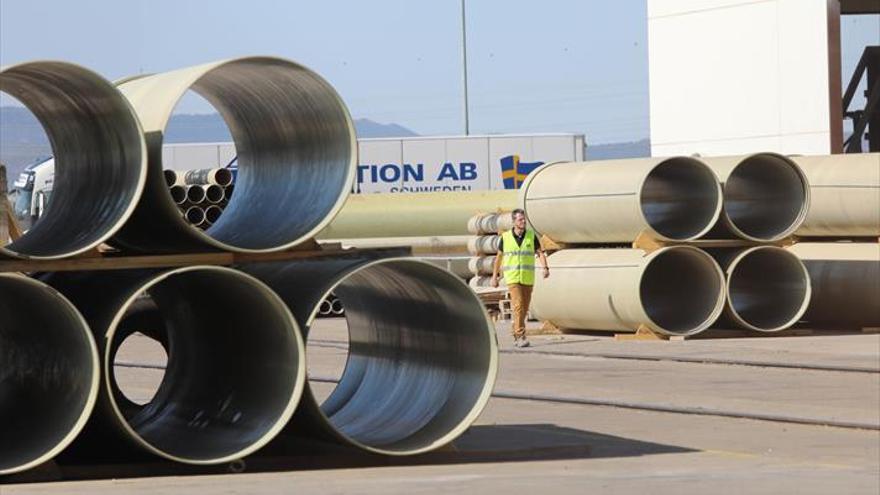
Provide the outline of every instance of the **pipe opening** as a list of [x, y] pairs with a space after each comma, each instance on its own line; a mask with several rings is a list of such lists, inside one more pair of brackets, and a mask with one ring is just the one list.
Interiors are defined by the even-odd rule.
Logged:
[[724, 185], [724, 205], [725, 215], [734, 229], [753, 240], [766, 241], [778, 240], [794, 232], [802, 222], [806, 214], [808, 206], [808, 188], [806, 180], [799, 168], [787, 158], [772, 153], [762, 153], [747, 158], [738, 164], [730, 174]]
[[222, 208], [216, 205], [210, 205], [205, 210], [205, 220], [209, 225], [215, 223], [219, 219], [222, 214]]
[[766, 247], [751, 250], [741, 256], [730, 269], [727, 291], [729, 305], [739, 319], [754, 329], [764, 331], [778, 331], [794, 324], [806, 310], [810, 297], [810, 285], [809, 276], [805, 268], [795, 255], [778, 248]]
[[350, 344], [347, 361], [339, 383], [320, 408], [333, 428], [350, 442], [367, 449], [390, 454], [410, 454], [435, 448], [452, 440], [466, 429], [486, 403], [494, 379], [496, 362], [494, 332], [479, 301], [459, 279], [440, 268], [412, 260], [387, 260], [367, 265], [351, 273], [332, 289], [344, 306]]
[[97, 351], [86, 323], [73, 306], [55, 291], [36, 281], [16, 276], [0, 275], [0, 393], [0, 475], [25, 470], [51, 459], [68, 445], [86, 422], [97, 395], [98, 385], [98, 366]]
[[309, 357], [307, 365], [309, 377], [320, 377], [321, 381], [310, 381], [310, 390], [316, 402], [322, 403], [331, 395], [344, 371], [349, 355], [349, 329], [346, 319], [334, 317], [331, 311], [332, 304], [328, 298], [321, 302], [321, 309], [317, 315], [318, 319], [314, 320], [310, 328], [310, 333], [316, 337], [306, 341], [306, 352]]
[[139, 408], [152, 401], [164, 380], [168, 359], [167, 347], [168, 343], [166, 323], [152, 298], [144, 297], [135, 301], [127, 310], [124, 317], [117, 326], [114, 341], [119, 345], [110, 350], [110, 361], [113, 365], [111, 383], [120, 408], [125, 409]]
[[220, 64], [204, 73], [190, 88], [218, 110], [230, 131], [237, 151], [238, 169], [235, 185], [238, 194], [231, 196], [221, 218], [204, 232], [225, 247], [243, 250], [275, 250], [294, 245], [312, 236], [327, 224], [341, 207], [350, 189], [356, 164], [355, 131], [347, 110], [335, 90], [317, 74], [302, 66], [285, 60], [255, 57], [235, 60]]
[[705, 234], [717, 220], [721, 204], [721, 193], [717, 177], [708, 167], [698, 160], [686, 157], [676, 157], [665, 160], [652, 169], [643, 182], [640, 193], [640, 204], [645, 221], [658, 233], [670, 240], [690, 240]]
[[18, 100], [32, 112], [44, 129], [51, 144], [54, 164], [43, 169], [44, 177], [38, 177], [40, 191], [30, 190], [34, 201], [28, 201], [27, 210], [39, 218], [21, 238], [0, 248], [19, 256], [41, 258], [58, 258], [75, 255], [93, 248], [113, 235], [130, 215], [142, 191], [146, 173], [146, 150], [139, 121], [127, 101], [114, 86], [96, 74], [74, 65], [60, 62], [32, 62], [9, 67], [0, 71], [0, 90]]
[[648, 317], [660, 328], [671, 334], [684, 335], [703, 330], [716, 320], [723, 308], [723, 275], [715, 261], [705, 253], [693, 248], [669, 248], [656, 252], [645, 268], [640, 285], [640, 297], [643, 308]]
[[187, 200], [187, 189], [183, 186], [178, 185], [174, 185], [169, 189], [172, 199], [176, 205], [183, 205]]
[[215, 184], [211, 184], [204, 187], [205, 193], [205, 199], [208, 203], [215, 204], [220, 203], [224, 198], [224, 189], [220, 186]]
[[143, 287], [145, 296], [134, 300], [154, 305], [145, 309], [141, 304], [129, 303], [119, 311], [120, 324], [110, 328], [107, 363], [115, 363], [114, 351], [138, 329], [148, 331], [168, 351], [165, 375], [151, 400], [142, 405], [127, 398], [113, 369], [107, 371], [114, 385], [111, 398], [119, 416], [137, 441], [155, 453], [177, 461], [202, 464], [223, 462], [246, 455], [268, 442], [285, 424], [298, 400], [304, 378], [303, 349], [296, 325], [287, 309], [274, 293], [254, 279], [227, 269], [181, 269], [154, 279]]

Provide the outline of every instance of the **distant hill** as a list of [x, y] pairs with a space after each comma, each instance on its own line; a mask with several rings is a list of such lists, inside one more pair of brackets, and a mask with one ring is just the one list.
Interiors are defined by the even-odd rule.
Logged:
[[[6, 165], [10, 182], [27, 166], [51, 155], [51, 148], [43, 129], [32, 113], [21, 107], [13, 106], [2, 106], [0, 110], [0, 161]], [[177, 114], [171, 119], [165, 139], [167, 143], [203, 142], [224, 142], [232, 140], [227, 128], [220, 115], [216, 114]], [[399, 137], [418, 136], [414, 131], [394, 123], [384, 124], [364, 118], [355, 120], [355, 126], [359, 137]]]
[[585, 160], [598, 160], [628, 158], [649, 157], [651, 154], [650, 139], [644, 139], [638, 141], [619, 143], [592, 145], [588, 145], [586, 149], [585, 155]]
[[[7, 165], [9, 180], [13, 180], [24, 167], [51, 155], [51, 148], [41, 126], [31, 113], [24, 108], [12, 106], [2, 106], [0, 110], [0, 162]], [[165, 142], [172, 143], [197, 142], [219, 142], [232, 141], [228, 130], [220, 115], [216, 114], [180, 114], [173, 117], [167, 131]], [[645, 139], [639, 141], [609, 144], [589, 145], [586, 150], [586, 160], [594, 160], [639, 157], [650, 156], [650, 141]], [[409, 137], [419, 135], [409, 129], [394, 123], [384, 124], [364, 118], [354, 120], [358, 137], [364, 138], [387, 137]]]

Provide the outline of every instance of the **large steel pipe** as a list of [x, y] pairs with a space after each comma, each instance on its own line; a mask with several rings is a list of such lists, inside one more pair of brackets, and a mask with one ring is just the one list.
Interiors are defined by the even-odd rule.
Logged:
[[468, 234], [468, 221], [474, 214], [514, 209], [518, 197], [515, 191], [481, 191], [475, 192], [400, 193], [352, 195], [340, 213], [326, 229], [319, 234], [320, 239], [339, 239], [422, 236], [455, 236]]
[[880, 153], [867, 153], [824, 156], [795, 156], [791, 158], [804, 172], [809, 181], [811, 198], [808, 212], [802, 225], [795, 233], [801, 236], [880, 236]]
[[[311, 238], [329, 223], [342, 206], [352, 186], [356, 167], [356, 143], [354, 127], [346, 107], [332, 86], [314, 72], [294, 62], [268, 57], [251, 57], [212, 63], [124, 81], [118, 86], [136, 109], [146, 133], [149, 152], [149, 168], [145, 192], [130, 220], [114, 239], [114, 243], [128, 249], [148, 252], [193, 251], [215, 248], [243, 252], [261, 252], [283, 250]], [[162, 177], [161, 152], [164, 132], [175, 105], [188, 90], [193, 90], [211, 103], [222, 115], [231, 132], [238, 155], [237, 193], [231, 198], [221, 219], [205, 231], [189, 226], [177, 213]]]
[[717, 259], [726, 273], [726, 302], [724, 315], [715, 325], [722, 327], [732, 325], [751, 330], [766, 332], [781, 331], [797, 323], [808, 307], [811, 296], [810, 277], [802, 262], [794, 255], [782, 248], [770, 246], [759, 246], [746, 249], [724, 249], [712, 250], [711, 254]]
[[147, 164], [147, 152], [138, 118], [128, 102], [112, 84], [89, 70], [65, 62], [30, 62], [0, 68], [0, 90], [18, 99], [32, 112], [42, 125], [51, 143], [55, 161], [53, 186], [40, 219], [19, 239], [4, 246], [6, 240], [0, 241], [0, 256], [41, 259], [55, 259], [71, 256], [90, 250], [110, 238], [130, 216], [143, 191]]
[[326, 439], [376, 453], [402, 455], [422, 453], [451, 442], [471, 425], [488, 401], [495, 381], [498, 355], [493, 326], [480, 301], [462, 280], [442, 269], [421, 261], [402, 258], [373, 261], [354, 257], [293, 262], [252, 264], [243, 268], [276, 290], [288, 304], [303, 328], [308, 329], [319, 310], [320, 304], [332, 291], [343, 304], [349, 328], [349, 356], [339, 384], [321, 405], [307, 389], [302, 404], [286, 432], [290, 435], [318, 435]]
[[551, 274], [549, 278], [536, 277], [531, 309], [533, 316], [550, 322], [561, 328], [596, 330], [636, 331], [641, 324], [656, 332], [669, 335], [691, 335], [708, 328], [720, 315], [724, 306], [724, 276], [718, 264], [705, 252], [689, 246], [662, 248], [649, 254], [637, 249], [571, 249], [559, 251], [547, 257]]
[[715, 174], [699, 160], [687, 157], [676, 157], [590, 162], [559, 162], [546, 164], [529, 174], [520, 191], [520, 202], [535, 230], [560, 243], [602, 243], [631, 242], [641, 233], [646, 232], [659, 239], [679, 241], [692, 240], [705, 234], [718, 219], [721, 208], [721, 188]]
[[[101, 354], [104, 379], [95, 413], [80, 437], [70, 446], [69, 456], [81, 458], [135, 458], [147, 452], [182, 463], [211, 464], [226, 462], [246, 456], [270, 441], [291, 417], [305, 384], [304, 345], [293, 316], [277, 295], [254, 277], [223, 267], [189, 267], [165, 271], [66, 272], [47, 275], [47, 281], [71, 299], [89, 321]], [[160, 322], [161, 328], [139, 329], [146, 335], [158, 336], [168, 355], [164, 376], [155, 396], [141, 407], [120, 394], [114, 370], [115, 353], [124, 338], [148, 322]], [[151, 299], [155, 309], [144, 303], [144, 294]], [[235, 308], [228, 312], [218, 308]]]
[[810, 204], [810, 190], [808, 182], [802, 171], [790, 158], [774, 153], [759, 153], [747, 156], [701, 158], [716, 172], [721, 181], [724, 195], [722, 214], [718, 224], [706, 237], [737, 237], [760, 242], [775, 241], [793, 234], [804, 221]]
[[811, 302], [802, 319], [809, 325], [820, 325], [836, 327], [880, 327], [880, 246], [876, 243], [800, 243], [787, 248], [802, 260], [810, 276], [812, 291]]
[[76, 436], [85, 424], [92, 410], [98, 393], [99, 379], [98, 353], [85, 320], [70, 302], [53, 289], [35, 280], [16, 275], [0, 274], [0, 440], [0, 475], [23, 471], [47, 461], [63, 450]]

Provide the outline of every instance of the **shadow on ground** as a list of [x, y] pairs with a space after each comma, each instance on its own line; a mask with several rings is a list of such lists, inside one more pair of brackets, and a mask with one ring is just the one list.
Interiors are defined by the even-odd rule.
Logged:
[[256, 454], [243, 460], [218, 466], [189, 466], [153, 459], [135, 463], [115, 463], [111, 460], [80, 462], [73, 460], [53, 461], [28, 472], [0, 479], [0, 484], [76, 480], [233, 473], [244, 472], [248, 473], [392, 466], [443, 465], [469, 463], [493, 463], [644, 456], [671, 453], [693, 452], [694, 450], [671, 445], [652, 443], [549, 424], [523, 424], [519, 425], [474, 425], [451, 446], [427, 454], [405, 457], [390, 457], [366, 454], [360, 452], [322, 444], [312, 444], [305, 450], [300, 441], [298, 454], [278, 455]]

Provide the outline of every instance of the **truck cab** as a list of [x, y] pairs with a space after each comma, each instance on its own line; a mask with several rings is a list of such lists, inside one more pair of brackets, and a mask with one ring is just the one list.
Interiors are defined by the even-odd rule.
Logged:
[[51, 197], [54, 181], [54, 158], [49, 158], [37, 162], [27, 167], [12, 184], [13, 188], [9, 194], [10, 204], [12, 205], [13, 213], [22, 230], [29, 230], [40, 217], [48, 206]]

